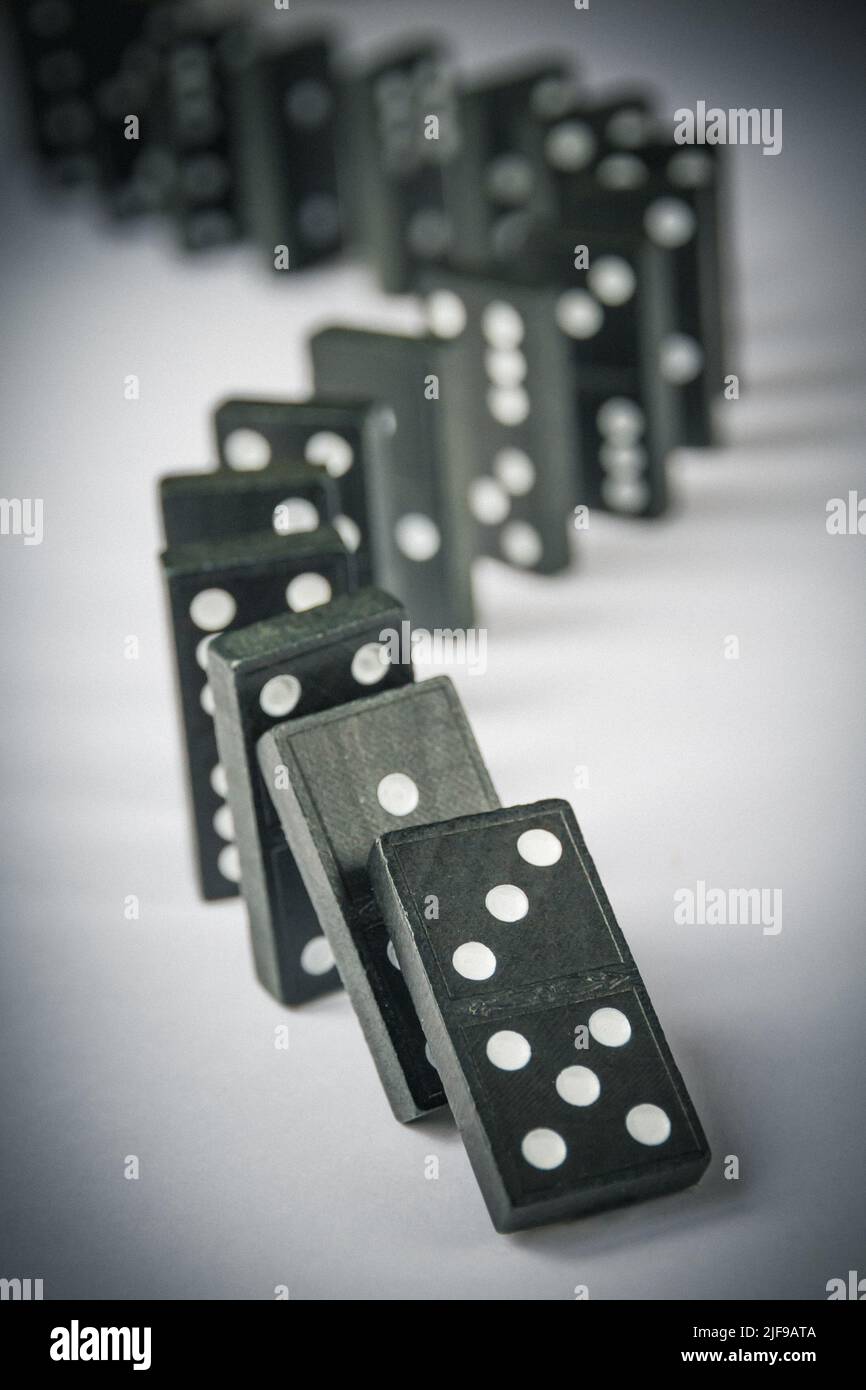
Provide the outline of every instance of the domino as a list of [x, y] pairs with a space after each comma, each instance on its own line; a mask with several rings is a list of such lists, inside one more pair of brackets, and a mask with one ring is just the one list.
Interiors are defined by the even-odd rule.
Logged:
[[342, 86], [343, 165], [356, 240], [387, 293], [401, 293], [411, 288], [417, 270], [441, 263], [453, 248], [453, 232], [445, 204], [444, 165], [453, 157], [459, 144], [455, 90], [444, 44], [412, 41], [394, 47], [347, 74]]
[[595, 98], [578, 97], [558, 110], [538, 117], [543, 131], [542, 160], [552, 185], [557, 219], [572, 224], [591, 212], [593, 203], [600, 195], [641, 189], [647, 181], [647, 170], [638, 152], [652, 136], [656, 126], [653, 93], [644, 87], [618, 88]]
[[544, 121], [573, 101], [573, 76], [568, 66], [556, 58], [490, 72], [460, 88], [457, 109], [459, 141], [455, 156], [444, 165], [445, 204], [453, 232], [450, 266], [462, 270], [489, 271], [492, 266], [507, 264], [523, 236], [527, 221], [553, 219], [557, 213], [552, 177], [543, 157]]
[[592, 217], [600, 198], [609, 199], [623, 225], [630, 219], [643, 219], [649, 235], [667, 250], [673, 265], [672, 284], [673, 330], [677, 337], [670, 361], [676, 367], [684, 403], [684, 443], [693, 447], [713, 443], [712, 403], [723, 387], [726, 329], [722, 306], [724, 275], [722, 248], [724, 236], [722, 161], [718, 147], [684, 148], [661, 138], [648, 94], [635, 91], [589, 105], [577, 105], [547, 126], [543, 154], [554, 184], [558, 220], [566, 225], [579, 225], [586, 216]]
[[60, 183], [72, 186], [96, 182], [98, 175], [94, 149], [95, 121], [92, 102], [92, 84], [87, 56], [84, 52], [80, 21], [72, 2], [45, 6], [38, 0], [13, 0], [7, 7], [18, 58], [22, 94], [26, 100], [31, 139], [40, 160], [50, 175]]
[[683, 403], [677, 371], [673, 307], [674, 268], [666, 248], [652, 238], [644, 225], [641, 200], [622, 194], [597, 200], [593, 213], [572, 229], [538, 230], [528, 238], [512, 278], [537, 287], [557, 287], [551, 328], [566, 349], [572, 378], [570, 394], [577, 436], [576, 487], [577, 501], [624, 516], [649, 517], [660, 515], [668, 505], [667, 461], [672, 450], [684, 441]]
[[322, 35], [275, 45], [256, 34], [229, 56], [228, 103], [238, 151], [238, 191], [245, 230], [262, 249], [275, 269], [296, 269], [316, 263], [338, 252], [342, 238], [342, 214], [338, 197], [336, 162], [337, 87], [331, 70], [329, 42]]
[[207, 678], [207, 650], [212, 637], [229, 628], [242, 627], [286, 610], [301, 611], [346, 590], [351, 582], [349, 559], [336, 533], [330, 528], [284, 536], [256, 534], [170, 546], [162, 556], [174, 643], [176, 675], [182, 719], [198, 876], [202, 896], [209, 901], [237, 894], [240, 866], [224, 771], [219, 762], [213, 720], [213, 691]]
[[371, 490], [376, 510], [372, 528], [373, 568], [378, 584], [402, 598], [414, 625], [430, 629], [472, 626], [473, 616], [471, 577], [474, 529], [463, 502], [463, 461], [453, 456], [445, 441], [446, 418], [452, 406], [443, 393], [449, 345], [432, 338], [413, 338], [331, 326], [309, 340], [317, 388], [321, 394], [354, 395], [381, 403], [386, 413], [387, 446], [376, 459], [377, 471]]
[[[159, 46], [164, 7], [150, 8], [136, 0], [13, 0], [9, 8], [18, 49], [34, 141], [39, 157], [52, 178], [65, 185], [92, 185], [100, 189], [114, 214], [122, 217], [163, 207], [171, 180], [170, 163], [159, 146]], [[139, 120], [138, 139], [126, 139], [123, 125], [130, 112]]]
[[298, 719], [413, 681], [412, 665], [398, 646], [393, 652], [380, 635], [404, 630], [405, 610], [385, 593], [367, 587], [302, 613], [287, 613], [217, 636], [208, 648], [208, 678], [214, 694], [216, 735], [220, 764], [224, 770], [238, 850], [242, 888], [248, 912], [256, 969], [260, 981], [280, 1002], [297, 1005], [339, 985], [337, 970], [256, 761], [256, 742], [279, 721]]
[[[111, 213], [119, 219], [164, 212], [171, 207], [175, 186], [176, 168], [170, 142], [163, 76], [165, 61], [174, 30], [175, 13], [171, 2], [147, 6], [136, 0], [127, 0], [127, 6], [137, 12], [140, 30], [118, 55], [116, 66], [101, 81], [95, 93], [96, 119], [96, 156], [99, 169], [101, 191]], [[99, 33], [96, 43], [104, 42], [105, 31], [116, 34], [117, 5], [107, 5], [107, 17], [90, 6], [81, 7]], [[131, 114], [137, 119], [136, 138], [128, 139], [128, 119]]]
[[509, 1232], [678, 1190], [697, 1181], [710, 1161], [706, 1140], [647, 993], [567, 802], [553, 800], [396, 831], [380, 837], [370, 857], [370, 877], [406, 981], [496, 1230]]
[[725, 311], [727, 272], [724, 250], [728, 237], [724, 154], [719, 146], [685, 147], [658, 141], [646, 144], [639, 152], [650, 172], [649, 185], [653, 198], [644, 217], [653, 218], [660, 233], [673, 243], [669, 248], [674, 264], [674, 310], [685, 411], [685, 444], [704, 448], [715, 443], [713, 405], [722, 392], [729, 349], [730, 325]]
[[498, 801], [451, 681], [439, 677], [350, 703], [323, 713], [276, 726], [258, 742], [259, 763], [282, 825], [356, 1011], [393, 1112], [400, 1121], [410, 1121], [445, 1103], [439, 1077], [427, 1054], [425, 1040], [372, 894], [366, 863], [376, 837], [400, 825], [419, 825], [461, 807], [466, 814], [494, 808]]
[[337, 487], [339, 506], [337, 514], [328, 518], [351, 553], [356, 557], [360, 584], [372, 582], [372, 526], [374, 511], [368, 500], [371, 476], [379, 471], [388, 446], [387, 423], [382, 409], [361, 399], [348, 400], [315, 398], [304, 401], [225, 400], [214, 413], [214, 427], [220, 467], [249, 475], [272, 468], [305, 462]]
[[252, 41], [249, 29], [241, 23], [223, 24], [218, 17], [181, 9], [174, 18], [164, 66], [163, 100], [165, 104], [167, 137], [176, 168], [171, 205], [183, 246], [190, 251], [201, 251], [233, 242], [244, 234], [243, 212], [238, 175], [240, 156], [236, 132], [232, 130], [231, 69], [237, 54], [247, 52]]
[[444, 372], [446, 446], [452, 458], [464, 464], [462, 500], [476, 526], [474, 550], [520, 568], [548, 574], [566, 569], [572, 560], [569, 538], [575, 501], [576, 415], [572, 402], [574, 385], [567, 346], [554, 328], [558, 292], [549, 288], [530, 289], [448, 271], [432, 271], [420, 279], [431, 334], [455, 341]]
[[333, 524], [341, 509], [337, 485], [321, 470], [300, 462], [271, 468], [262, 473], [237, 473], [224, 469], [166, 476], [159, 481], [159, 494], [166, 544], [170, 546], [271, 530], [279, 536], [301, 531], [313, 531], [326, 524]]

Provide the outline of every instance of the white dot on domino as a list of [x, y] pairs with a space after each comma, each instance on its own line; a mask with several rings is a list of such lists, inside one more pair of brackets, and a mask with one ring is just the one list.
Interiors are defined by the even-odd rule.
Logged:
[[604, 480], [601, 487], [602, 499], [611, 510], [632, 514], [643, 511], [650, 502], [650, 490], [644, 479], [631, 477], [611, 477]]
[[500, 884], [489, 890], [485, 898], [485, 905], [489, 913], [499, 921], [512, 923], [522, 920], [529, 912], [529, 901], [525, 892], [514, 884]]
[[585, 122], [570, 119], [555, 126], [547, 133], [544, 146], [545, 156], [552, 167], [564, 172], [576, 172], [590, 163], [594, 155], [597, 142], [591, 127]]
[[576, 340], [585, 340], [594, 336], [600, 331], [604, 321], [604, 311], [596, 299], [587, 290], [573, 289], [563, 292], [557, 301], [555, 313], [557, 323], [563, 332]]
[[474, 518], [482, 525], [499, 525], [506, 519], [511, 507], [511, 500], [504, 488], [493, 477], [478, 477], [471, 482], [468, 492], [469, 509]]
[[431, 332], [438, 337], [447, 338], [456, 338], [462, 333], [466, 325], [467, 317], [465, 306], [461, 299], [455, 292], [445, 289], [434, 291], [428, 298], [426, 309]]
[[644, 215], [644, 225], [648, 235], [656, 244], [667, 249], [675, 249], [687, 243], [694, 234], [697, 225], [695, 214], [689, 205], [681, 199], [673, 198], [659, 198], [648, 206]]
[[594, 1011], [589, 1019], [588, 1025], [590, 1034], [595, 1041], [607, 1047], [621, 1047], [631, 1039], [631, 1025], [625, 1014], [619, 1009], [612, 1007], [603, 1007]]
[[228, 786], [226, 774], [223, 765], [218, 762], [212, 769], [210, 775], [210, 783], [216, 795], [224, 799], [228, 796]]
[[522, 317], [516, 308], [505, 301], [493, 301], [485, 309], [482, 316], [482, 331], [490, 346], [502, 349], [512, 349], [519, 346], [524, 336], [524, 326]]
[[356, 553], [360, 546], [362, 538], [360, 528], [354, 519], [342, 513], [335, 516], [332, 520], [332, 524], [349, 553]]
[[396, 772], [388, 774], [382, 778], [377, 787], [377, 798], [381, 807], [391, 815], [401, 817], [411, 814], [417, 807], [419, 800], [419, 790], [412, 778], [404, 773]]
[[562, 845], [558, 838], [551, 832], [542, 828], [534, 828], [524, 832], [518, 837], [517, 844], [518, 853], [527, 863], [541, 867], [548, 867], [558, 862], [562, 854]]
[[599, 432], [611, 442], [620, 445], [633, 445], [640, 439], [645, 427], [645, 415], [638, 403], [626, 397], [611, 397], [598, 409], [596, 421]]
[[441, 536], [438, 528], [431, 518], [421, 513], [407, 513], [397, 520], [394, 530], [397, 547], [406, 558], [419, 563], [432, 559], [438, 552], [441, 546]]
[[569, 1105], [583, 1108], [591, 1105], [599, 1098], [601, 1087], [597, 1075], [591, 1069], [581, 1065], [573, 1065], [563, 1069], [556, 1078], [555, 1087], [559, 1097]]
[[358, 683], [365, 686], [375, 685], [383, 680], [389, 668], [388, 648], [382, 643], [371, 642], [362, 645], [355, 653], [351, 665], [351, 674]]
[[695, 379], [703, 369], [704, 353], [699, 343], [690, 335], [675, 333], [666, 336], [662, 341], [660, 349], [660, 371], [665, 380], [675, 385], [683, 385]]
[[505, 448], [496, 453], [493, 463], [493, 472], [506, 491], [513, 496], [524, 496], [532, 490], [536, 479], [536, 471], [533, 462], [525, 451], [514, 448]]
[[511, 1030], [501, 1030], [491, 1035], [486, 1044], [486, 1055], [491, 1064], [500, 1070], [509, 1071], [521, 1070], [529, 1063], [532, 1053], [528, 1040], [519, 1032]]
[[196, 661], [203, 671], [207, 671], [207, 656], [209, 645], [218, 634], [214, 632], [209, 634], [201, 639], [196, 648]]
[[561, 1166], [567, 1156], [567, 1147], [562, 1137], [553, 1130], [546, 1128], [538, 1128], [526, 1133], [521, 1144], [521, 1151], [525, 1160], [532, 1166], [540, 1170], [549, 1171]]
[[530, 412], [530, 400], [527, 390], [521, 385], [505, 387], [493, 385], [488, 391], [486, 399], [489, 412], [498, 423], [510, 427], [517, 426], [526, 420]]
[[625, 108], [611, 115], [607, 123], [605, 133], [609, 142], [622, 148], [631, 149], [637, 148], [646, 143], [649, 131], [649, 119], [647, 113], [639, 108]]
[[642, 1103], [629, 1110], [625, 1122], [627, 1131], [636, 1142], [649, 1146], [657, 1146], [663, 1144], [670, 1137], [671, 1127], [669, 1118], [664, 1110], [654, 1104]]
[[587, 273], [587, 283], [591, 291], [602, 303], [612, 307], [621, 306], [633, 297], [636, 287], [636, 277], [633, 268], [623, 257], [609, 255], [600, 257], [592, 263]]
[[520, 385], [525, 379], [528, 369], [527, 359], [519, 348], [489, 348], [484, 355], [485, 367], [488, 378], [496, 385], [507, 389]]
[[300, 681], [293, 674], [280, 674], [269, 679], [262, 688], [259, 695], [259, 703], [263, 712], [274, 718], [284, 717], [291, 713], [299, 702], [302, 691]]
[[236, 844], [228, 844], [223, 847], [218, 856], [217, 863], [219, 871], [229, 882], [240, 883], [240, 861], [238, 848]]
[[323, 975], [333, 968], [335, 963], [333, 954], [330, 945], [324, 936], [320, 935], [312, 938], [303, 948], [300, 959], [302, 969], [307, 973], [314, 976]]
[[649, 175], [649, 171], [644, 161], [633, 154], [614, 154], [606, 157], [597, 165], [596, 178], [603, 187], [612, 190], [625, 190], [638, 188], [645, 183]]
[[319, 514], [315, 506], [307, 499], [299, 497], [290, 497], [285, 499], [274, 508], [272, 523], [276, 533], [282, 535], [314, 531], [320, 524]]
[[481, 981], [488, 979], [494, 974], [496, 967], [496, 956], [485, 944], [475, 941], [470, 941], [460, 945], [453, 953], [452, 964], [459, 975], [468, 980]]
[[236, 603], [233, 597], [228, 591], [218, 588], [210, 588], [201, 591], [194, 596], [189, 607], [190, 616], [194, 624], [202, 630], [213, 633], [224, 629], [233, 619], [237, 610]]
[[332, 431], [319, 431], [309, 437], [305, 446], [305, 460], [312, 465], [324, 468], [330, 477], [337, 478], [342, 477], [352, 466], [354, 459], [354, 450], [346, 438]]
[[503, 556], [513, 564], [523, 567], [531, 567], [541, 560], [543, 553], [543, 541], [537, 529], [527, 522], [517, 521], [510, 521], [503, 526], [500, 536], [500, 546]]
[[290, 609], [295, 612], [303, 612], [328, 602], [332, 596], [331, 584], [326, 577], [316, 572], [306, 572], [296, 576], [289, 583], [286, 590], [286, 600]]
[[265, 468], [271, 460], [272, 453], [269, 441], [258, 431], [247, 428], [239, 428], [230, 432], [223, 441], [223, 455], [229, 467], [237, 471], [256, 471]]

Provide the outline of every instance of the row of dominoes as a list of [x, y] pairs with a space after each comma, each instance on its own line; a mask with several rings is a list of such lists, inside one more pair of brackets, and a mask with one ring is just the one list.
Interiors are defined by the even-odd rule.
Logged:
[[[363, 247], [388, 290], [414, 289], [426, 298], [430, 335], [418, 339], [329, 327], [311, 342], [317, 397], [305, 402], [227, 401], [216, 413], [218, 469], [161, 481], [167, 576], [203, 895], [215, 899], [243, 889], [259, 978], [280, 1001], [297, 1005], [343, 983], [352, 998], [394, 1114], [406, 1122], [450, 1103], [497, 1228], [505, 1231], [681, 1187], [699, 1177], [710, 1157], [698, 1121], [568, 805], [554, 801], [502, 810], [452, 686], [444, 678], [415, 683], [399, 637], [405, 625], [465, 627], [472, 623], [471, 560], [480, 553], [548, 574], [569, 563], [568, 525], [575, 505], [653, 516], [666, 506], [665, 459], [676, 444], [709, 442], [712, 398], [721, 388], [718, 173], [713, 151], [682, 151], [658, 138], [640, 92], [588, 102], [559, 61], [458, 84], [439, 45], [410, 46], [362, 68], [340, 71], [322, 37], [273, 42], [240, 23], [129, 0], [15, 0], [42, 151], [64, 177], [95, 174], [118, 213], [170, 207], [191, 249], [248, 234], [294, 270], [353, 242]], [[139, 141], [126, 139], [129, 116], [137, 117]]]
[[[314, 31], [287, 9], [262, 24], [262, 10], [219, 0], [8, 0], [37, 151], [59, 182], [95, 184], [117, 215], [167, 210], [176, 216], [184, 244], [194, 250], [242, 237], [257, 241], [272, 259], [278, 246], [287, 250], [289, 270], [318, 262], [347, 245], [362, 246], [389, 291], [409, 289], [420, 271], [436, 263], [472, 270], [511, 262], [534, 221], [577, 223], [600, 196], [637, 190], [703, 202], [708, 224], [715, 206], [716, 146], [688, 150], [674, 145], [653, 116], [653, 92], [634, 86], [592, 96], [578, 85], [572, 64], [557, 56], [464, 79], [445, 41], [409, 41], [363, 63], [346, 59], [329, 31]], [[690, 272], [710, 282], [718, 225], [706, 227], [701, 261]], [[720, 307], [707, 298], [703, 331]]]
[[[696, 1182], [710, 1158], [700, 1125], [568, 804], [557, 800], [502, 810], [451, 681], [441, 676], [415, 684], [405, 641], [406, 608], [379, 588], [356, 584], [356, 569], [332, 527], [278, 536], [178, 542], [165, 555], [205, 886], [220, 876], [242, 884], [260, 981], [280, 1000], [296, 1005], [343, 984], [352, 999], [393, 1113], [408, 1122], [450, 1103], [497, 1229], [507, 1231], [672, 1190]], [[216, 473], [197, 501], [209, 515], [237, 502], [236, 478], [225, 494]], [[323, 495], [297, 493], [295, 501], [322, 506]], [[181, 480], [187, 525], [191, 490]]]
[[[569, 564], [568, 520], [580, 505], [630, 516], [656, 516], [667, 506], [666, 462], [673, 448], [711, 443], [714, 404], [725, 382], [721, 248], [725, 239], [718, 146], [678, 147], [652, 114], [650, 95], [639, 88], [588, 97], [560, 58], [460, 81], [442, 43], [411, 43], [361, 65], [344, 62], [327, 37], [300, 31], [289, 10], [266, 29], [189, 5], [148, 6], [134, 0], [14, 0], [41, 150], [66, 177], [89, 167], [117, 206], [166, 206], [176, 213], [186, 244], [196, 248], [245, 234], [293, 269], [316, 263], [347, 245], [361, 249], [388, 291], [416, 290], [427, 299], [431, 337], [413, 340], [332, 330], [314, 341], [315, 372], [324, 392], [391, 400], [402, 432], [393, 445], [405, 483], [387, 493], [378, 567], [387, 584], [399, 540], [428, 562], [418, 598], [437, 593], [437, 622], [466, 623], [471, 612], [468, 566], [477, 552], [548, 574]], [[399, 491], [407, 492], [411, 524], [403, 522]]]

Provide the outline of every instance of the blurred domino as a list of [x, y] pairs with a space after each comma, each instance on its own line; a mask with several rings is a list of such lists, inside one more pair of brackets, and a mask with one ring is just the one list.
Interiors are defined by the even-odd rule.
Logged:
[[[139, 0], [10, 0], [8, 7], [19, 55], [21, 76], [31, 120], [33, 142], [44, 166], [57, 181], [68, 186], [91, 185], [99, 189], [113, 213], [119, 217], [163, 208], [171, 186], [171, 160], [166, 149], [161, 92], [161, 65], [170, 25], [170, 5], [144, 4]], [[126, 138], [127, 120], [131, 113], [139, 121], [135, 139]]]
[[334, 520], [340, 509], [337, 485], [321, 471], [301, 462], [256, 473], [233, 473], [225, 469], [164, 476], [159, 483], [160, 503], [166, 542], [169, 546], [236, 536], [253, 532], [287, 535], [297, 531], [311, 531]]
[[328, 517], [349, 551], [356, 556], [359, 583], [369, 583], [372, 577], [372, 527], [374, 516], [373, 495], [387, 445], [387, 431], [383, 409], [361, 398], [281, 401], [236, 398], [223, 401], [214, 414], [214, 427], [220, 467], [249, 475], [303, 462], [331, 481], [338, 494], [339, 510]]
[[322, 329], [309, 340], [317, 388], [322, 394], [353, 395], [378, 402], [389, 425], [371, 494], [373, 563], [376, 580], [403, 600], [414, 624], [426, 628], [471, 627], [473, 619], [471, 563], [474, 553], [474, 526], [466, 510], [464, 486], [465, 461], [446, 445], [449, 414], [460, 406], [450, 398], [448, 359], [452, 346], [432, 337], [418, 338], [335, 326]]
[[[228, 59], [228, 102], [238, 154], [238, 187], [244, 227], [274, 267], [294, 270], [320, 261], [341, 249], [342, 216], [337, 193], [336, 142], [337, 88], [331, 69], [330, 46], [326, 36], [314, 35], [275, 44], [257, 32], [248, 41], [237, 46]], [[287, 254], [288, 264], [281, 268], [278, 255]]]
[[544, 120], [559, 111], [573, 98], [573, 75], [560, 58], [543, 58], [487, 72], [461, 87], [457, 107], [459, 138], [455, 155], [444, 167], [445, 203], [454, 239], [448, 263], [458, 268], [484, 272], [507, 262], [527, 220], [553, 218], [556, 214], [553, 180], [543, 157]]
[[342, 86], [343, 118], [342, 169], [355, 237], [386, 291], [394, 294], [408, 290], [418, 269], [444, 260], [453, 245], [452, 223], [445, 209], [444, 169], [458, 145], [454, 89], [444, 46], [437, 42], [411, 40], [392, 47], [348, 74]]
[[182, 245], [189, 251], [202, 251], [233, 242], [244, 234], [244, 212], [239, 172], [243, 157], [232, 109], [231, 72], [239, 54], [246, 51], [252, 42], [250, 27], [214, 12], [179, 6], [172, 20], [163, 66], [163, 96], [167, 139], [176, 168], [171, 204]]

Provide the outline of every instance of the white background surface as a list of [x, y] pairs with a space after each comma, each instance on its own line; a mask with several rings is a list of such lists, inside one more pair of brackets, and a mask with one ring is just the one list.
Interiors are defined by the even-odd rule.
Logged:
[[[594, 1298], [823, 1298], [827, 1279], [863, 1267], [863, 634], [866, 537], [828, 537], [826, 499], [865, 489], [858, 202], [851, 185], [857, 134], [846, 121], [845, 35], [809, 30], [805, 6], [776, 34], [767, 5], [751, 7], [753, 41], [697, 7], [628, 7], [584, 17], [558, 5], [508, 10], [509, 24], [491, 25], [483, 4], [436, 7], [467, 59], [521, 51], [549, 39], [579, 48], [595, 78], [657, 77], [666, 110], [703, 96], [722, 105], [785, 105], [785, 152], [776, 160], [734, 151], [743, 398], [724, 407], [727, 448], [676, 458], [677, 510], [647, 526], [594, 516], [572, 573], [545, 581], [486, 564], [478, 569], [479, 618], [489, 630], [488, 674], [455, 678], [503, 801], [570, 798], [706, 1128], [715, 1162], [698, 1189], [629, 1210], [507, 1238], [494, 1234], [457, 1134], [446, 1116], [405, 1129], [393, 1122], [346, 997], [340, 995], [288, 1014], [253, 979], [240, 901], [205, 907], [195, 898], [157, 553], [156, 476], [211, 461], [207, 411], [224, 394], [292, 395], [307, 387], [304, 335], [324, 321], [410, 323], [413, 306], [386, 304], [358, 266], [274, 282], [246, 249], [196, 261], [179, 256], [166, 229], [106, 230], [89, 210], [44, 202], [4, 146], [2, 449], [4, 495], [45, 498], [45, 544], [0, 540], [5, 662], [4, 819], [2, 1275], [44, 1278], [46, 1297], [268, 1297], [283, 1283], [295, 1298], [569, 1299], [582, 1283]], [[784, 928], [674, 926], [673, 893], [701, 879], [714, 886], [781, 888]], [[407, 6], [358, 4], [344, 11], [358, 38], [404, 28]], [[722, 1180], [724, 1155], [740, 1156], [740, 1182]], [[141, 401], [124, 401], [123, 377], [140, 375]], [[289, 1052], [274, 1050], [274, 1026], [289, 1021]], [[124, 921], [124, 897], [140, 896], [141, 921]], [[123, 1180], [127, 1154], [140, 1157], [140, 1181]], [[139, 636], [141, 660], [124, 660], [126, 635]], [[740, 638], [740, 660], [723, 658], [727, 635]], [[440, 1158], [439, 1181], [423, 1177], [428, 1154]], [[589, 789], [574, 789], [575, 766], [589, 768]]]

